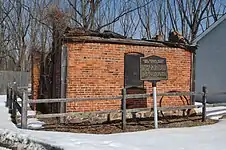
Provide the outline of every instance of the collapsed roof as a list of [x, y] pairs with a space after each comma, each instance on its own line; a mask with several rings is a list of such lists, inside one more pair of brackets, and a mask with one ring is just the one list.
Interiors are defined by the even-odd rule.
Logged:
[[163, 47], [171, 47], [182, 48], [189, 51], [194, 52], [197, 48], [197, 47], [193, 45], [189, 45], [184, 43], [179, 43], [167, 41], [159, 41], [155, 39], [148, 40], [134, 39], [124, 36], [115, 32], [110, 31], [106, 31], [106, 30], [102, 32], [91, 30], [87, 30], [83, 28], [71, 28], [67, 27], [64, 33], [63, 41], [66, 42], [87, 42], [104, 43], [121, 44], [140, 45], [146, 46]]

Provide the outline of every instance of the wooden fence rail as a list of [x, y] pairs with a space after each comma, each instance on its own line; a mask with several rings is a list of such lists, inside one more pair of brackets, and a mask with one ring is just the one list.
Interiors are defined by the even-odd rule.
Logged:
[[[83, 101], [100, 100], [118, 100], [123, 98], [123, 96], [117, 96], [113, 97], [103, 97], [81, 98], [67, 98], [45, 99], [34, 99], [36, 100], [30, 99], [29, 98], [28, 103], [32, 104], [33, 103], [48, 103], [65, 102], [70, 102]], [[193, 92], [175, 92], [173, 93], [160, 93], [156, 95], [159, 96], [184, 96], [199, 95], [203, 95], [203, 93], [201, 92], [197, 94], [196, 92], [196, 94]], [[152, 93], [150, 94], [131, 94], [125, 95], [126, 99], [139, 98], [145, 98], [154, 96], [152, 94]], [[21, 97], [22, 97], [20, 93], [18, 96]]]
[[[106, 113], [110, 113], [114, 112], [118, 113], [122, 113], [122, 129], [126, 129], [126, 115], [128, 112], [133, 113], [131, 112], [148, 111], [153, 111], [153, 108], [144, 108], [126, 109], [126, 101], [127, 99], [138, 98], [142, 98], [153, 97], [152, 93], [142, 94], [126, 94], [126, 88], [122, 89], [122, 95], [109, 97], [83, 98], [70, 98], [48, 99], [38, 99], [36, 100], [28, 99], [28, 95], [25, 87], [21, 88], [18, 88], [15, 83], [11, 86], [7, 86], [7, 98], [6, 107], [8, 107], [11, 114], [12, 121], [16, 124], [16, 115], [18, 110], [21, 115], [21, 127], [24, 129], [28, 128], [27, 127], [27, 120], [28, 118], [27, 114], [28, 104], [39, 103], [46, 103], [67, 102], [83, 101], [104, 100], [121, 100], [121, 110], [109, 110], [105, 111], [87, 112], [73, 112], [67, 113], [45, 114], [41, 114], [32, 116], [28, 116], [30, 117], [43, 118], [47, 118], [58, 117], [63, 118], [67, 116], [72, 116], [77, 114], [88, 113], [97, 114]], [[157, 96], [184, 96], [201, 95], [203, 100], [202, 105], [191, 105], [181, 106], [161, 107], [156, 108], [160, 111], [181, 110], [189, 110], [194, 108], [198, 108], [202, 107], [202, 121], [205, 121], [206, 117], [206, 107], [210, 106], [214, 106], [212, 105], [208, 105], [206, 104], [207, 92], [207, 88], [203, 86], [203, 91], [198, 93], [192, 92], [177, 92], [173, 91], [168, 93], [158, 93]], [[22, 105], [21, 107], [17, 101], [17, 97], [22, 99]]]

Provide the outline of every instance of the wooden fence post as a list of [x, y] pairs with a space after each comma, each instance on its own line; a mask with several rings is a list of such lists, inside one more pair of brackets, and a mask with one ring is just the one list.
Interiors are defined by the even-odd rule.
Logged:
[[12, 111], [12, 106], [13, 92], [12, 87], [10, 87], [9, 95], [8, 106], [8, 111], [11, 115]]
[[27, 127], [27, 104], [28, 96], [26, 92], [23, 92], [22, 107], [21, 122], [21, 127], [22, 129], [26, 129]]
[[12, 116], [11, 114], [12, 121], [15, 125], [16, 124], [17, 112], [16, 104], [17, 100], [17, 87], [16, 83], [14, 83], [13, 88], [13, 92], [12, 107]]
[[[60, 92], [61, 98], [66, 98], [66, 87], [67, 79], [66, 81], [67, 75], [67, 47], [65, 46], [62, 47], [61, 56], [61, 94]], [[66, 103], [64, 102], [60, 102], [60, 113], [65, 113], [66, 111]], [[63, 117], [60, 117], [60, 123], [65, 123], [65, 117], [61, 116]]]
[[206, 120], [206, 103], [207, 91], [207, 87], [205, 86], [203, 86], [202, 90], [203, 94], [202, 99], [202, 122], [205, 122]]
[[5, 105], [7, 108], [9, 105], [9, 86], [7, 84], [7, 97]]
[[126, 126], [126, 88], [123, 88], [122, 93], [123, 96], [122, 101], [122, 129], [125, 130]]

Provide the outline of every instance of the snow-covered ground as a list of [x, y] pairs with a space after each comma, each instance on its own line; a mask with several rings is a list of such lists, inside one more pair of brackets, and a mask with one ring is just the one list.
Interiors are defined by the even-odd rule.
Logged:
[[[220, 106], [216, 107], [207, 107], [206, 114], [207, 112], [207, 117], [213, 119], [217, 119], [217, 120], [223, 117], [224, 114], [225, 116], [226, 112], [226, 107], [224, 106]], [[198, 108], [195, 108], [195, 110], [197, 113], [201, 113], [202, 111], [202, 107]], [[195, 105], [202, 105], [202, 103], [196, 102], [195, 101]]]
[[11, 150], [3, 147], [0, 147], [0, 150]]
[[45, 142], [49, 144], [61, 147], [66, 150], [73, 150], [77, 149], [82, 150], [151, 150], [149, 149], [157, 150], [200, 150], [226, 150], [225, 138], [226, 136], [226, 120], [221, 120], [219, 123], [212, 125], [197, 127], [185, 128], [181, 128], [161, 129], [145, 131], [130, 133], [123, 133], [107, 135], [80, 134], [73, 133], [53, 132], [42, 131], [26, 130], [19, 129], [14, 126], [10, 121], [8, 113], [7, 108], [4, 107], [4, 98], [0, 99], [0, 110], [1, 116], [0, 131], [2, 132], [9, 131], [13, 134], [19, 135], [20, 139], [22, 137], [41, 142]]
[[[41, 129], [42, 127], [45, 123], [38, 120], [39, 119], [33, 118], [28, 118], [27, 123], [27, 127], [30, 129]], [[27, 114], [28, 116], [32, 116], [36, 115], [36, 111], [30, 110], [29, 109]], [[21, 106], [22, 101], [21, 103], [22, 100], [19, 98], [17, 98], [17, 102], [18, 102], [21, 107], [22, 105]], [[22, 115], [18, 112], [17, 111], [17, 116], [21, 117], [19, 116]], [[21, 125], [21, 123], [18, 123], [17, 126], [20, 127]], [[30, 106], [28, 103], [28, 108], [30, 108]], [[4, 99], [4, 96], [3, 97]]]

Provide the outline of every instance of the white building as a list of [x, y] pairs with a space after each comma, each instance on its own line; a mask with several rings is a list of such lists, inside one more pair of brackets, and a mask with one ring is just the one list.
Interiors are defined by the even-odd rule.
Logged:
[[[207, 101], [210, 102], [226, 102], [226, 15], [224, 15], [216, 22], [212, 25], [204, 32], [200, 35], [194, 40], [193, 44], [197, 44], [198, 48], [196, 53], [195, 82], [195, 86], [197, 92], [201, 91], [202, 87], [202, 85], [206, 84], [209, 93]], [[196, 97], [196, 101], [198, 101], [201, 99]], [[212, 94], [214, 93], [219, 93], [217, 94]]]

